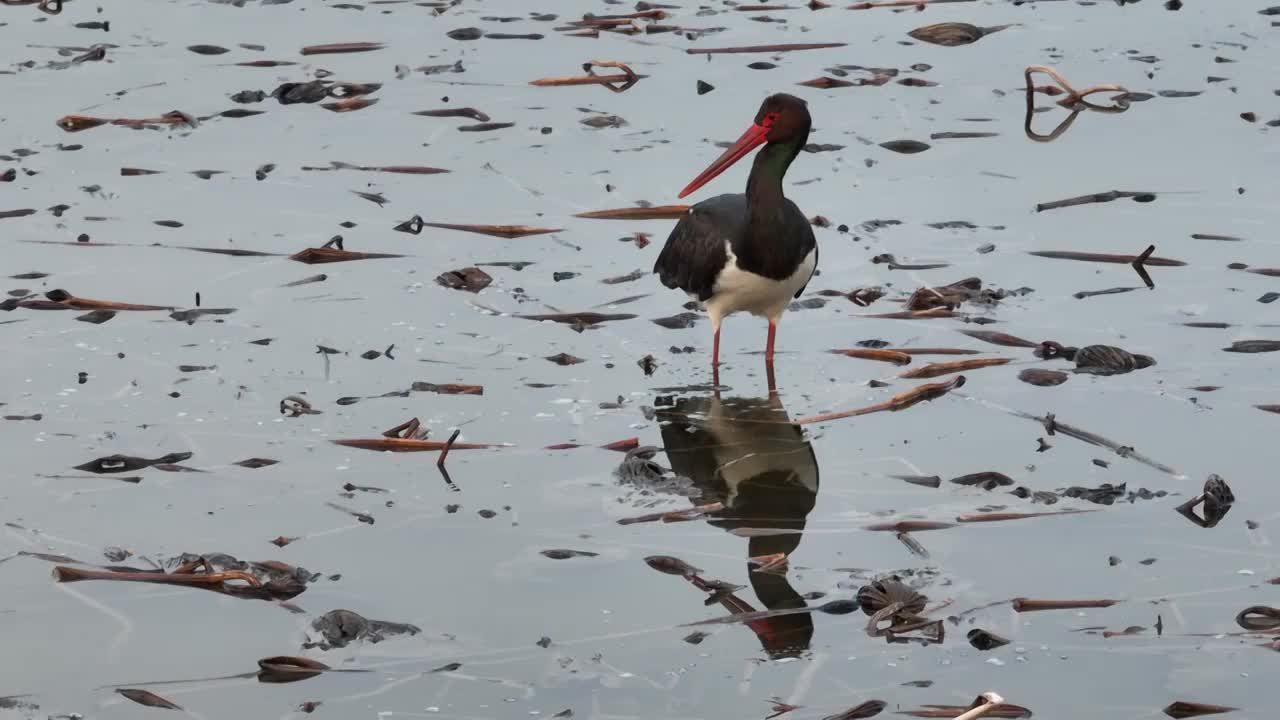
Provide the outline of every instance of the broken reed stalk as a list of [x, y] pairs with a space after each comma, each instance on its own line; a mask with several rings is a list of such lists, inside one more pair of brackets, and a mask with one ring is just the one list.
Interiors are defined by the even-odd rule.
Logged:
[[242, 581], [253, 587], [261, 587], [260, 581], [249, 573], [238, 571], [229, 571], [197, 574], [193, 573], [175, 573], [111, 571], [82, 569], [59, 565], [52, 570], [56, 582], [73, 582], [91, 580], [107, 580], [179, 585], [220, 585], [228, 581], [237, 580]]

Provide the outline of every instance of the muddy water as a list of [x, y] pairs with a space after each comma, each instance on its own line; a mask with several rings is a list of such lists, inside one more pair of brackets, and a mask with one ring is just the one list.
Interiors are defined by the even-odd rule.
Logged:
[[[960, 3], [913, 11], [675, 9], [665, 22], [718, 34], [562, 37], [562, 22], [632, 8], [594, 3], [464, 2], [441, 14], [414, 4], [141, 3], [104, 9], [76, 0], [55, 17], [15, 5], [0, 12], [5, 110], [0, 210], [35, 208], [35, 215], [0, 220], [4, 289], [167, 306], [236, 309], [188, 325], [160, 312], [122, 312], [102, 326], [74, 321], [81, 312], [17, 309], [0, 316], [0, 413], [41, 419], [0, 421], [6, 464], [0, 556], [49, 551], [99, 565], [109, 545], [151, 558], [210, 551], [301, 566], [322, 576], [288, 608], [183, 588], [122, 583], [55, 584], [48, 562], [22, 555], [0, 564], [0, 696], [19, 695], [0, 715], [134, 717], [138, 711], [111, 687], [144, 687], [203, 717], [290, 715], [304, 701], [322, 702], [315, 714], [462, 717], [764, 717], [774, 696], [816, 719], [876, 697], [894, 710], [968, 702], [990, 689], [1042, 716], [1149, 717], [1176, 699], [1233, 705], [1261, 718], [1270, 698], [1261, 639], [1231, 637], [1239, 609], [1274, 603], [1271, 537], [1280, 495], [1266, 477], [1280, 455], [1268, 440], [1274, 416], [1253, 406], [1280, 403], [1272, 354], [1223, 353], [1233, 341], [1278, 338], [1273, 305], [1256, 302], [1277, 280], [1226, 266], [1280, 267], [1276, 241], [1274, 30], [1261, 2], [1123, 5]], [[844, 147], [799, 157], [786, 189], [807, 215], [823, 215], [821, 266], [806, 295], [827, 304], [787, 314], [779, 336], [776, 404], [768, 404], [761, 320], [736, 316], [725, 325], [722, 403], [710, 398], [709, 324], [671, 331], [649, 321], [681, 312], [685, 298], [648, 277], [614, 285], [599, 281], [650, 267], [674, 221], [586, 221], [575, 212], [665, 203], [747, 125], [765, 93], [791, 91], [810, 103], [814, 142]], [[759, 634], [744, 625], [679, 626], [729, 614], [684, 579], [647, 568], [647, 555], [678, 555], [759, 611], [848, 598], [871, 577], [899, 571], [949, 615], [1013, 597], [1123, 600], [1109, 609], [1015, 614], [1006, 604], [963, 616], [940, 645], [892, 644], [865, 634], [863, 614], [780, 617]], [[758, 422], [872, 405], [917, 384], [891, 366], [827, 353], [870, 339], [901, 347], [966, 348], [1013, 363], [969, 372], [961, 391], [905, 411], [792, 427]], [[1023, 133], [1022, 69], [1052, 64], [1078, 88], [1107, 82], [1156, 96], [1120, 114], [1083, 113], [1057, 142], [1033, 143]], [[1156, 366], [1116, 377], [1076, 376], [1052, 389], [1019, 382], [1021, 369], [1070, 367], [961, 335], [972, 328], [1073, 345], [1110, 344], [1155, 357]], [[335, 81], [383, 83], [376, 105], [349, 114], [267, 100], [238, 107], [230, 94], [312, 79], [323, 69]], [[969, 319], [869, 320], [915, 289], [976, 276], [989, 287], [1033, 292], [958, 310]], [[327, 651], [300, 649], [309, 620], [337, 607], [422, 628], [421, 634]], [[1031, 491], [1119, 482], [1166, 496], [1105, 506], [1067, 498], [1052, 506], [946, 481], [976, 471], [1000, 471]], [[432, 453], [384, 454], [333, 445], [332, 439], [367, 438], [415, 416], [435, 440], [510, 443], [505, 449], [452, 451], [445, 481]], [[1077, 300], [1074, 293], [1142, 283], [1128, 266], [1031, 257], [1043, 249], [1136, 254], [1149, 245], [1186, 266], [1150, 268], [1156, 288]], [[1017, 513], [1073, 508], [1101, 511], [914, 533], [927, 559], [869, 523], [951, 519], [995, 506]], [[235, 107], [267, 111], [251, 118], [210, 118], [194, 129], [61, 131], [62, 115], [144, 118], [177, 109], [202, 118]], [[647, 78], [621, 95], [600, 87], [538, 88], [526, 81], [574, 74], [593, 59], [621, 59]], [[182, 450], [199, 473], [142, 469], [137, 485], [71, 469], [113, 452], [150, 458]], [[622, 482], [612, 473], [623, 455], [591, 446], [635, 437], [687, 481]], [[1221, 524], [1202, 530], [1174, 512], [1213, 472], [1229, 481], [1238, 500]], [[293, 654], [368, 673], [337, 673], [282, 686], [248, 678], [258, 658]], [[938, 84], [814, 89], [796, 86], [842, 65], [895, 69]], [[1174, 468], [1172, 475], [1009, 414], [1047, 412]], [[429, 227], [417, 237], [391, 229], [416, 214], [430, 222], [532, 225], [560, 232], [511, 240]], [[908, 30], [942, 21], [1012, 26], [961, 48], [911, 42]], [[770, 55], [687, 56], [686, 47], [846, 41], [844, 48]], [[341, 234], [348, 250], [405, 256], [308, 267], [287, 256]], [[620, 525], [618, 519], [719, 501], [730, 519]], [[482, 265], [494, 283], [476, 296], [434, 284], [441, 271], [516, 260], [523, 268]], [[1123, 201], [1036, 213], [1036, 204], [1106, 190], [1156, 192], [1154, 203]], [[512, 315], [587, 310], [639, 316], [584, 330]], [[416, 111], [472, 106], [512, 128], [459, 133], [472, 119], [414, 116]], [[439, 175], [302, 171], [331, 163], [446, 167]], [[406, 389], [415, 382], [483, 384], [483, 396], [427, 393], [336, 403]], [[373, 53], [301, 56], [302, 46], [360, 40], [385, 44]], [[868, 309], [820, 292], [871, 286], [890, 291]], [[963, 636], [975, 626], [1009, 637], [1011, 645], [981, 654]], [[749, 572], [748, 556], [790, 553], [785, 576]], [[544, 34], [542, 40], [450, 40], [449, 30]], [[692, 199], [741, 189], [747, 167], [731, 170]], [[277, 405], [286, 395], [303, 395], [322, 414], [282, 417]], [[1035, 127], [1045, 133], [1068, 114], [1040, 95]], [[645, 412], [673, 400], [714, 429]], [[94, 43], [110, 43], [105, 60], [54, 69]], [[395, 68], [458, 63], [466, 72], [398, 77]], [[899, 155], [878, 145], [903, 138], [931, 144], [923, 154]], [[886, 252], [903, 265], [949, 263], [932, 270], [893, 270], [870, 259]], [[625, 127], [594, 129], [578, 121], [600, 114], [624, 117]], [[1080, 629], [1137, 626], [1143, 634], [1110, 639]], [[941, 475], [940, 489], [907, 484], [892, 475]], [[177, 248], [247, 249], [278, 255], [233, 257]], [[995, 138], [931, 140], [938, 132], [992, 132]], [[374, 517], [370, 526], [327, 506], [330, 501]], [[263, 58], [298, 63], [269, 69], [233, 65]], [[253, 456], [280, 462], [257, 470], [232, 464]], [[229, 48], [215, 57], [186, 50], [198, 43]], [[545, 548], [597, 553], [554, 561]], [[561, 352], [585, 361], [562, 367], [543, 359]], [[650, 378], [636, 364], [649, 353], [660, 363]], [[340, 496], [346, 483], [387, 490]], [[1193, 232], [1235, 236], [1239, 242], [1192, 239]], [[1228, 329], [1186, 328], [1185, 322], [1230, 322]], [[60, 245], [84, 233], [103, 247]], [[394, 344], [393, 359], [359, 357]], [[163, 172], [122, 178], [123, 166]], [[919, 355], [910, 367], [957, 358]], [[74, 27], [107, 19], [109, 32]], [[321, 272], [324, 282], [282, 287]], [[353, 193], [381, 193], [383, 207]]]

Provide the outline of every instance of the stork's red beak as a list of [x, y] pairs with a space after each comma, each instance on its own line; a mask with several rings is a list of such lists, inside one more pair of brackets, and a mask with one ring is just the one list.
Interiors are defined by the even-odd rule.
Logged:
[[678, 198], [683, 198], [695, 191], [723, 172], [755, 148], [766, 142], [770, 128], [754, 123], [737, 141], [680, 192]]

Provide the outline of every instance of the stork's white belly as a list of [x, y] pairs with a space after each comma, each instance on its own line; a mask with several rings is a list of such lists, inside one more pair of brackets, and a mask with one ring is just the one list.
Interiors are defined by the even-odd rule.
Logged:
[[713, 296], [704, 303], [713, 323], [732, 313], [744, 311], [757, 316], [762, 316], [776, 322], [801, 288], [808, 282], [814, 271], [816, 262], [816, 249], [809, 252], [796, 270], [789, 276], [781, 280], [773, 280], [739, 268], [731, 247], [726, 242], [727, 264], [718, 275], [713, 288]]

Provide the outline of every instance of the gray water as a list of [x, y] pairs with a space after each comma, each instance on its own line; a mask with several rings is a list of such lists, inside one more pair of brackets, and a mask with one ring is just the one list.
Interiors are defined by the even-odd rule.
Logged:
[[[730, 718], [770, 716], [771, 697], [802, 707], [784, 718], [821, 718], [874, 698], [894, 711], [968, 702], [990, 689], [1044, 717], [1150, 718], [1175, 699], [1239, 707], [1234, 717], [1267, 717], [1272, 698], [1264, 639], [1234, 636], [1240, 609], [1276, 603], [1271, 530], [1280, 514], [1272, 415], [1253, 406], [1280, 403], [1272, 355], [1222, 352], [1236, 340], [1279, 338], [1274, 305], [1256, 302], [1279, 281], [1226, 266], [1280, 267], [1278, 242], [1276, 30], [1261, 1], [1112, 4], [963, 2], [913, 11], [791, 8], [757, 13], [685, 4], [662, 23], [723, 31], [690, 40], [679, 33], [569, 37], [554, 29], [587, 13], [632, 12], [630, 5], [464, 1], [442, 13], [413, 3], [234, 5], [150, 0], [106, 6], [75, 0], [55, 17], [28, 6], [0, 7], [2, 173], [0, 211], [32, 207], [36, 214], [0, 220], [4, 289], [185, 308], [236, 308], [188, 325], [160, 312], [122, 312], [101, 326], [74, 321], [81, 312], [16, 309], [0, 316], [0, 414], [42, 418], [0, 422], [5, 464], [0, 542], [0, 693], [3, 717], [136, 717], [142, 711], [110, 688], [148, 688], [200, 717], [284, 717], [317, 700], [316, 717], [433, 717]], [[822, 215], [820, 271], [805, 295], [826, 305], [787, 313], [778, 335], [777, 399], [791, 419], [876, 404], [917, 384], [889, 365], [827, 353], [875, 338], [895, 347], [969, 348], [1013, 363], [967, 372], [963, 389], [907, 410], [806, 425], [803, 442], [744, 421], [734, 441], [677, 452], [679, 436], [644, 411], [672, 394], [710, 408], [710, 324], [672, 331], [649, 321], [681, 312], [686, 298], [648, 276], [612, 286], [600, 280], [651, 268], [674, 221], [576, 219], [581, 211], [678, 202], [674, 195], [748, 125], [764, 96], [781, 90], [806, 99], [815, 121], [810, 141], [844, 147], [798, 157], [786, 190], [808, 216]], [[1111, 608], [1015, 614], [1006, 603], [962, 617], [940, 645], [889, 644], [864, 632], [865, 615], [813, 615], [785, 651], [772, 653], [746, 625], [679, 626], [728, 614], [681, 578], [652, 571], [644, 556], [675, 555], [740, 589], [751, 606], [848, 598], [873, 576], [913, 570], [940, 617], [1012, 598], [1123, 600]], [[113, 582], [54, 583], [48, 562], [16, 552], [58, 553], [100, 565], [107, 545], [159, 560], [190, 551], [287, 562], [324, 575], [286, 607], [186, 588]], [[1117, 83], [1135, 92], [1200, 91], [1195, 97], [1155, 97], [1118, 114], [1087, 112], [1055, 143], [1034, 143], [1023, 134], [1023, 67], [1051, 64], [1077, 87]], [[749, 539], [707, 522], [617, 524], [620, 519], [729, 497], [722, 479], [743, 463], [809, 481], [809, 500], [771, 488], [750, 496], [805, 533]], [[1075, 376], [1056, 388], [1019, 382], [1020, 369], [1069, 366], [960, 334], [972, 328], [1073, 345], [1109, 344], [1154, 357], [1157, 365], [1116, 377]], [[312, 79], [323, 68], [337, 81], [383, 83], [375, 105], [349, 114], [267, 100], [238, 107], [230, 94]], [[763, 321], [735, 315], [724, 328], [721, 397], [767, 403]], [[991, 288], [1034, 290], [987, 307], [964, 305], [955, 319], [875, 320], [913, 290], [973, 276]], [[300, 649], [309, 620], [336, 608], [419, 626], [421, 633], [327, 651]], [[1102, 506], [1071, 498], [1050, 506], [945, 480], [995, 470], [1034, 491], [1122, 482], [1166, 496]], [[511, 444], [500, 449], [451, 451], [444, 480], [431, 453], [381, 453], [332, 445], [334, 439], [368, 438], [416, 416], [434, 439]], [[593, 446], [634, 437], [692, 476], [683, 493], [620, 482], [613, 473], [623, 455]], [[948, 520], [992, 506], [1019, 513], [1072, 508], [1099, 511], [914, 533], [929, 557], [866, 525], [908, 519]], [[1142, 284], [1129, 266], [1032, 257], [1038, 249], [1137, 254], [1149, 245], [1186, 266], [1150, 268], [1156, 289], [1077, 299], [1076, 292]], [[235, 107], [267, 111], [251, 118], [210, 118], [194, 129], [62, 131], [62, 115], [147, 118], [177, 109], [202, 118]], [[136, 485], [71, 469], [113, 452], [150, 458], [181, 450], [200, 474], [143, 469]], [[532, 87], [528, 80], [578, 74], [585, 60], [621, 60], [646, 77], [622, 94], [599, 87]], [[1230, 482], [1237, 503], [1218, 526], [1202, 530], [1174, 512], [1213, 472]], [[286, 685], [235, 677], [272, 655], [300, 655], [368, 673], [332, 673]], [[796, 85], [842, 65], [891, 68], [938, 83], [815, 89]], [[1009, 413], [1047, 414], [1112, 439], [1174, 469], [1168, 474]], [[513, 240], [428, 227], [417, 237], [391, 229], [416, 214], [429, 222], [532, 225], [561, 231]], [[1013, 26], [958, 48], [914, 42], [908, 30], [944, 21]], [[287, 256], [341, 233], [349, 249], [405, 256], [308, 267]], [[842, 41], [844, 48], [774, 54], [689, 56], [685, 48]], [[526, 268], [484, 266], [494, 283], [476, 296], [435, 284], [441, 271], [512, 260]], [[1157, 193], [1153, 203], [1125, 200], [1036, 213], [1036, 204], [1111, 189]], [[638, 315], [584, 330], [512, 315], [589, 310]], [[483, 384], [484, 395], [412, 394], [339, 405], [337, 399], [406, 390], [414, 382]], [[302, 171], [332, 162], [446, 167], [439, 175]], [[513, 128], [459, 133], [472, 120], [415, 116], [417, 111], [472, 106]], [[785, 578], [751, 573], [745, 559], [761, 546], [791, 552]], [[300, 56], [302, 46], [359, 40], [385, 44], [375, 53]], [[452, 40], [444, 33], [472, 25], [488, 32], [543, 33], [543, 40]], [[874, 286], [890, 292], [867, 309], [821, 292]], [[741, 190], [749, 165], [743, 162], [690, 199]], [[1008, 637], [1010, 645], [980, 653], [964, 637], [975, 626]], [[321, 414], [285, 418], [277, 406], [286, 395], [304, 395]], [[466, 72], [398, 77], [394, 68], [460, 62]], [[1046, 132], [1068, 113], [1039, 95], [1036, 128]], [[56, 68], [94, 43], [112, 43], [103, 61]], [[900, 155], [877, 145], [898, 138], [929, 142], [926, 153]], [[943, 269], [891, 270], [870, 260], [881, 253]], [[625, 127], [593, 129], [578, 122], [596, 112], [622, 116]], [[246, 248], [279, 256], [231, 257], [175, 248]], [[998, 132], [988, 139], [930, 140], [931, 132]], [[1080, 629], [1137, 626], [1142, 634], [1107, 638]], [[902, 474], [941, 475], [940, 489], [903, 483]], [[538, 553], [556, 547], [597, 554], [556, 561]], [[232, 65], [261, 58], [298, 63], [271, 69]], [[342, 514], [327, 501], [373, 515], [373, 526]], [[232, 464], [252, 456], [280, 461], [258, 470]], [[218, 57], [188, 52], [193, 43], [230, 48]], [[389, 490], [339, 497], [345, 483]], [[585, 362], [561, 367], [543, 358], [564, 352]], [[1239, 242], [1192, 239], [1193, 232], [1238, 236]], [[636, 364], [647, 354], [660, 363], [650, 378]], [[681, 641], [695, 628], [712, 633], [699, 645]], [[393, 359], [359, 357], [394, 344]], [[122, 178], [122, 166], [164, 172]], [[962, 357], [917, 356], [910, 367]], [[109, 19], [108, 33], [73, 25]], [[281, 287], [320, 272], [325, 282]], [[975, 229], [928, 227], [962, 219]], [[383, 193], [382, 207], [352, 193]]]

